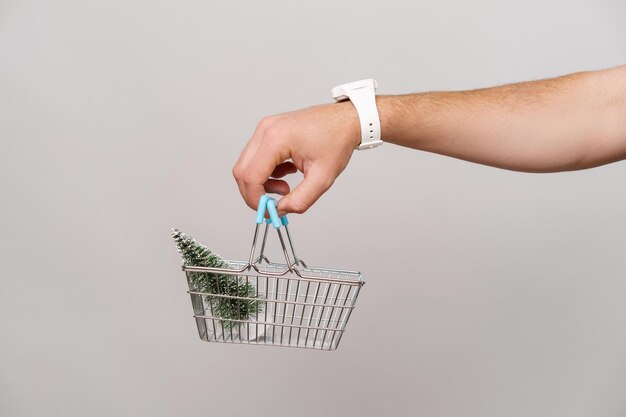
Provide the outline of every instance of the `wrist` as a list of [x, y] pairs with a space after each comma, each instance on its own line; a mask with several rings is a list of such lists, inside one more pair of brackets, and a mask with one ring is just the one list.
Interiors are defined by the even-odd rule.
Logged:
[[[400, 130], [401, 124], [398, 115], [401, 104], [401, 96], [385, 95], [376, 96], [376, 104], [380, 120], [381, 130], [381, 137], [383, 141], [394, 142], [394, 138]], [[341, 125], [346, 127], [347, 135], [347, 139], [354, 148], [361, 144], [362, 132], [358, 113], [351, 101], [341, 101], [330, 105], [338, 109], [339, 121]]]
[[376, 80], [369, 78], [342, 84], [335, 87], [331, 90], [332, 97], [336, 102], [340, 102], [350, 100], [356, 111], [359, 119], [360, 127], [361, 139], [356, 149], [361, 150], [373, 149], [383, 144], [381, 138], [380, 119], [377, 108], [376, 101], [376, 90], [378, 86]]
[[[408, 120], [403, 115], [405, 112], [404, 96], [396, 95], [376, 95], [376, 104], [380, 120], [381, 130], [381, 139], [386, 142], [401, 144], [403, 135], [404, 126]], [[354, 149], [361, 144], [361, 127], [358, 113], [353, 104], [349, 100], [340, 102], [329, 104], [334, 109], [337, 116], [337, 123], [344, 128], [346, 133], [345, 138]]]
[[355, 149], [361, 142], [361, 127], [358, 113], [350, 101], [343, 101], [328, 105], [337, 109], [338, 118], [338, 122], [345, 132], [344, 138], [352, 149]]

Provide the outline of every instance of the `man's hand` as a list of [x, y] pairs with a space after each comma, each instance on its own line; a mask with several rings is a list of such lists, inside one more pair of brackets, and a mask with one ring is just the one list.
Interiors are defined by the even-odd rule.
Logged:
[[[333, 183], [346, 166], [355, 148], [360, 142], [360, 127], [357, 113], [350, 102], [322, 105], [264, 118], [258, 125], [253, 135], [243, 150], [233, 169], [233, 173], [241, 193], [248, 206], [256, 210], [260, 196], [264, 193], [276, 193], [284, 196], [279, 202], [277, 209], [280, 215], [291, 213], [304, 213]], [[277, 179], [299, 171], [304, 175], [303, 181], [292, 190], [284, 180]]]

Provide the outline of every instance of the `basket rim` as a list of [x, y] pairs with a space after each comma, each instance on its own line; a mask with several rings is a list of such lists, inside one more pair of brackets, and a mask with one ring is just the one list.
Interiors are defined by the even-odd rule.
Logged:
[[[289, 273], [294, 273], [298, 276], [290, 279], [301, 279], [306, 281], [327, 282], [341, 283], [347, 285], [357, 285], [361, 286], [365, 284], [365, 278], [359, 271], [317, 267], [309, 266], [311, 267], [303, 268], [293, 265], [288, 265], [284, 263], [277, 263], [271, 262], [264, 264], [252, 264], [246, 261], [234, 260], [225, 260], [226, 263], [231, 264], [235, 263], [243, 266], [239, 269], [235, 268], [224, 268], [195, 266], [182, 264], [182, 270], [185, 272], [195, 272], [220, 273], [228, 275], [276, 277], [283, 277]], [[315, 271], [336, 273], [346, 275], [341, 278], [329, 278], [312, 275], [306, 271]], [[262, 268], [266, 265], [280, 271], [263, 271]]]

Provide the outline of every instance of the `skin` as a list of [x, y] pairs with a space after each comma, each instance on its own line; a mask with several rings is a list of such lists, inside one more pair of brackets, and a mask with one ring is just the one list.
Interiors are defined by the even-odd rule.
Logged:
[[[468, 91], [448, 92], [434, 92], [376, 97], [381, 123], [382, 138], [386, 142], [510, 170], [541, 173], [586, 169], [626, 159], [626, 65], [609, 69], [571, 74], [555, 78]], [[350, 102], [321, 105], [263, 118], [232, 169], [244, 201], [255, 210], [262, 193], [275, 193], [283, 195], [277, 206], [279, 214], [304, 213], [328, 190], [347, 165], [360, 139], [360, 128], [356, 111]], [[297, 171], [304, 173], [304, 179], [292, 190], [282, 178]]]

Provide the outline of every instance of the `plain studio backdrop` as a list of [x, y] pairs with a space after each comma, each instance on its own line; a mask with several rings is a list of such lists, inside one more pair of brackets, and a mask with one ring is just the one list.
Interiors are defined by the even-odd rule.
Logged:
[[315, 265], [361, 270], [368, 280], [338, 351], [329, 352], [205, 343], [198, 338], [180, 259], [170, 238], [170, 227], [178, 226], [230, 259], [247, 257], [254, 225], [253, 212], [243, 204], [230, 172], [261, 116], [330, 101], [331, 86], [372, 76], [379, 81], [381, 94], [476, 88], [626, 63], [626, 3], [622, 0], [528, 1], [265, 1], [261, 2], [169, 1], [0, 1], [0, 277], [0, 413], [3, 417], [58, 416], [311, 416], [614, 417], [626, 414], [626, 192], [626, 162], [581, 172], [541, 175], [510, 172], [389, 145], [356, 154], [333, 188], [307, 214], [291, 216], [292, 231], [301, 257]]

